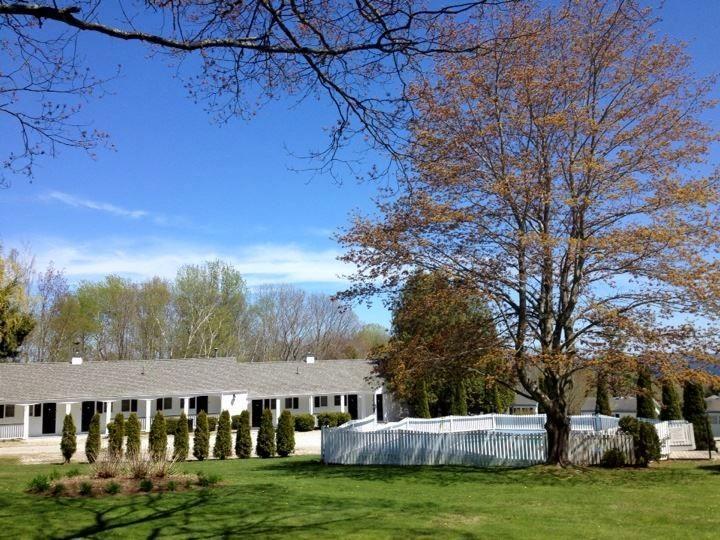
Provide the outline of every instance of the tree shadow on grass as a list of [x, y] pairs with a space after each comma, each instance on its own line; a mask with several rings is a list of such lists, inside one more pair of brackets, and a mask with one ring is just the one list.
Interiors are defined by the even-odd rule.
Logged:
[[720, 464], [714, 464], [710, 465], [702, 465], [698, 466], [698, 469], [705, 471], [712, 474], [720, 474]]

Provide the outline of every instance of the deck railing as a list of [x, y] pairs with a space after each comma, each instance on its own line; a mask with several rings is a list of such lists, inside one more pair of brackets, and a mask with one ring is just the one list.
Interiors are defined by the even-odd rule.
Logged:
[[21, 422], [21, 424], [4, 424], [0, 425], [0, 440], [13, 439], [18, 439], [24, 437], [24, 426]]

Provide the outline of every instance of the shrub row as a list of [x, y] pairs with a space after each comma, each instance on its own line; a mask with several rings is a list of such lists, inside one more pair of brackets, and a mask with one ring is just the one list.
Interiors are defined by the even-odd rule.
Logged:
[[346, 412], [330, 412], [326, 413], [319, 413], [316, 415], [317, 421], [319, 427], [336, 427], [341, 425], [351, 420], [351, 415]]

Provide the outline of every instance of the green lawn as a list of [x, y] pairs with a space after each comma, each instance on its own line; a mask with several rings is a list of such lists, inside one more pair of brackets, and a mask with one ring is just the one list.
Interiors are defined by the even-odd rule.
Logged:
[[127, 537], [134, 538], [158, 537], [365, 538], [456, 537], [467, 538], [717, 538], [720, 533], [720, 466], [705, 462], [664, 464], [645, 470], [558, 470], [544, 467], [516, 470], [482, 470], [456, 467], [426, 468], [322, 466], [313, 458], [188, 463], [183, 468], [189, 472], [204, 471], [221, 475], [224, 485], [206, 491], [81, 499], [56, 499], [25, 494], [25, 485], [35, 474], [51, 472], [53, 465], [23, 465], [0, 460], [0, 537], [23, 538]]

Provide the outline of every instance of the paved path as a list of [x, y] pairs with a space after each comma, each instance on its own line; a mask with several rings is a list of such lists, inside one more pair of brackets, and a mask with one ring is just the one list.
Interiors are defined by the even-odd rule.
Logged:
[[[59, 449], [60, 441], [60, 435], [50, 437], [33, 437], [27, 440], [0, 441], [0, 458], [17, 458], [23, 463], [58, 463], [63, 460]], [[296, 446], [295, 455], [320, 454], [320, 430], [309, 432], [295, 432]], [[77, 435], [77, 451], [72, 461], [85, 461], [84, 449], [85, 447], [86, 435]], [[147, 449], [147, 433], [142, 433], [141, 438], [141, 445], [143, 449]], [[252, 430], [253, 449], [256, 441], [257, 430]], [[173, 436], [168, 436], [168, 448], [172, 450]], [[211, 453], [216, 434], [212, 433], [210, 441]], [[190, 437], [190, 459], [192, 459], [192, 436], [191, 432]], [[103, 437], [102, 444], [103, 448], [107, 446], [107, 438]], [[235, 440], [235, 435], [233, 431], [233, 445]]]
[[[683, 460], [708, 460], [708, 452], [705, 450], [694, 450], [692, 451], [671, 451], [669, 457], [670, 459]], [[720, 460], [720, 454], [717, 452], [712, 452], [712, 460]]]

